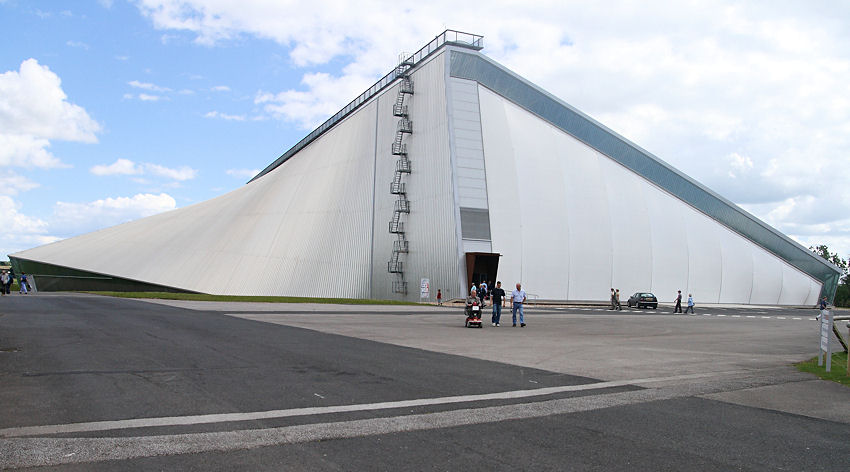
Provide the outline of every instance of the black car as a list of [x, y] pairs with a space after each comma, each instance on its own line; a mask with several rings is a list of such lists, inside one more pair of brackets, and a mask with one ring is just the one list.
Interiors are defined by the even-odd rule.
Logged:
[[657, 299], [654, 294], [647, 292], [637, 292], [630, 297], [627, 303], [629, 307], [635, 306], [638, 308], [648, 307], [653, 309], [657, 309], [658, 304]]

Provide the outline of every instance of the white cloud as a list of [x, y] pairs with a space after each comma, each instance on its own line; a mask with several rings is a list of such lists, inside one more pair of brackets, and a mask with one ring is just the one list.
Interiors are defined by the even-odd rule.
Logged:
[[310, 91], [287, 90], [276, 94], [262, 91], [258, 92], [254, 100], [255, 104], [262, 105], [265, 112], [275, 117], [298, 123], [302, 129], [313, 129], [339, 110], [343, 106], [361, 93], [373, 82], [372, 78], [365, 75], [359, 76], [346, 75], [341, 77], [334, 77], [326, 73], [313, 73], [304, 75], [302, 82]]
[[155, 164], [144, 164], [145, 171], [150, 174], [179, 181], [192, 180], [197, 174], [197, 170], [191, 168], [187, 166], [182, 166], [178, 168], [169, 168]]
[[[196, 177], [198, 171], [188, 166], [183, 166], [176, 168], [169, 168], [161, 165], [149, 163], [142, 163], [138, 164], [128, 159], [119, 158], [114, 163], [107, 165], [95, 165], [89, 170], [92, 174], [100, 176], [123, 175], [152, 175], [178, 181], [183, 181], [190, 180]], [[136, 181], [140, 183], [149, 183], [146, 179], [137, 179]]]
[[258, 169], [228, 169], [225, 174], [241, 179], [250, 179], [257, 175], [261, 171]]
[[83, 42], [77, 41], [72, 41], [70, 40], [66, 42], [66, 45], [70, 47], [88, 50], [90, 48], [89, 45]]
[[39, 184], [31, 180], [12, 171], [7, 171], [0, 175], [0, 195], [16, 195], [20, 192], [24, 192], [39, 187]]
[[246, 115], [233, 115], [217, 112], [219, 111], [212, 111], [205, 114], [204, 117], [209, 118], [215, 118], [222, 119], [230, 121], [246, 121]]
[[150, 91], [159, 92], [167, 92], [172, 90], [166, 87], [159, 86], [155, 84], [151, 83], [142, 82], [134, 80], [127, 83], [132, 87]]
[[21, 202], [6, 195], [0, 195], [0, 226], [3, 230], [0, 234], [0, 244], [10, 254], [32, 247], [50, 243], [61, 238], [48, 235], [48, 223], [41, 219], [28, 216], [20, 213]]
[[56, 203], [49, 227], [52, 234], [58, 234], [66, 237], [87, 232], [168, 211], [176, 208], [176, 202], [174, 198], [164, 192], [159, 194], [137, 194], [131, 197], [112, 197], [83, 203], [61, 202]]
[[140, 93], [139, 95], [138, 93], [138, 98], [143, 101], [152, 101], [167, 100], [167, 97], [163, 97], [163, 96]]
[[21, 63], [19, 71], [10, 71], [0, 74], [0, 166], [11, 166], [52, 168], [66, 166], [49, 151], [51, 140], [59, 140], [92, 143], [97, 142], [96, 134], [101, 130], [100, 126], [82, 107], [68, 102], [67, 97], [61, 87], [61, 79], [47, 67], [41, 65], [34, 59], [27, 59]]
[[223, 92], [229, 91], [231, 90], [230, 87], [222, 85], [217, 86], [211, 87], [210, 91]]
[[747, 173], [753, 169], [754, 165], [752, 159], [746, 156], [743, 156], [734, 151], [726, 157], [730, 168], [728, 174], [730, 178], [735, 178], [739, 175]]
[[95, 165], [89, 170], [92, 174], [100, 176], [117, 175], [134, 175], [143, 173], [142, 167], [127, 159], [120, 158], [110, 165]]
[[[754, 213], [802, 240], [808, 230], [815, 238], [836, 230], [850, 241], [850, 228], [837, 220], [827, 221], [827, 215], [850, 206], [850, 195], [832, 190], [837, 187], [850, 187], [850, 178], [842, 171], [850, 153], [850, 50], [843, 46], [850, 43], [850, 3], [754, 2], [672, 2], [660, 1], [599, 3], [542, 1], [533, 7], [521, 2], [496, 0], [487, 6], [438, 0], [421, 4], [329, 1], [320, 10], [310, 3], [247, 1], [237, 3], [200, 0], [141, 0], [138, 7], [160, 30], [189, 32], [197, 43], [210, 45], [249, 35], [277, 42], [288, 49], [293, 66], [304, 68], [301, 87], [285, 90], [260, 90], [254, 100], [267, 115], [312, 129], [391, 69], [399, 50], [415, 51], [446, 24], [485, 35], [486, 54], [632, 140], [728, 198], [754, 209]], [[827, 229], [794, 221], [804, 215], [816, 215]], [[325, 67], [318, 73], [315, 66], [333, 62], [345, 64], [341, 69]]]

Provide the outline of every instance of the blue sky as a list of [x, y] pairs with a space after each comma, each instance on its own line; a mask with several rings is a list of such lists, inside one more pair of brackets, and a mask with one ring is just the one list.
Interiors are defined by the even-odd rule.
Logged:
[[0, 0], [0, 225], [0, 253], [5, 254], [208, 199], [238, 187], [390, 69], [400, 51], [414, 51], [447, 27], [485, 35], [485, 53], [614, 129], [807, 246], [825, 242], [846, 257], [850, 254], [850, 178], [846, 172], [850, 139], [850, 10], [839, 2], [676, 2], [613, 2], [597, 6], [578, 1], [492, 2], [489, 7], [438, 0], [426, 3], [385, 2], [173, 0], [30, 1]]

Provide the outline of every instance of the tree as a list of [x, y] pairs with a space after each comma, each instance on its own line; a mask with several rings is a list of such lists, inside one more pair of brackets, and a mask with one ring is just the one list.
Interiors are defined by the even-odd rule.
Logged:
[[840, 268], [842, 273], [833, 303], [834, 306], [846, 307], [850, 306], [850, 275], [850, 267], [847, 260], [843, 259], [836, 253], [830, 252], [827, 245], [823, 244], [809, 247], [811, 251]]

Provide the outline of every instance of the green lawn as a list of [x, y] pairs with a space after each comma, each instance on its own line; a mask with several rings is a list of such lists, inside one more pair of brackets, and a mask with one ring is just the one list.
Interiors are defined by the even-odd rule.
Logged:
[[825, 365], [819, 367], [817, 357], [795, 364], [798, 369], [804, 372], [808, 372], [816, 375], [821, 379], [833, 381], [850, 387], [850, 377], [847, 373], [847, 353], [842, 351], [832, 355], [832, 363], [830, 372], [826, 372]]
[[206, 301], [245, 302], [286, 303], [310, 303], [333, 304], [370, 305], [420, 305], [419, 303], [390, 300], [379, 300], [336, 298], [287, 297], [267, 296], [234, 296], [180, 293], [154, 292], [103, 292], [84, 292], [98, 295], [127, 298], [145, 298], [179, 300]]

